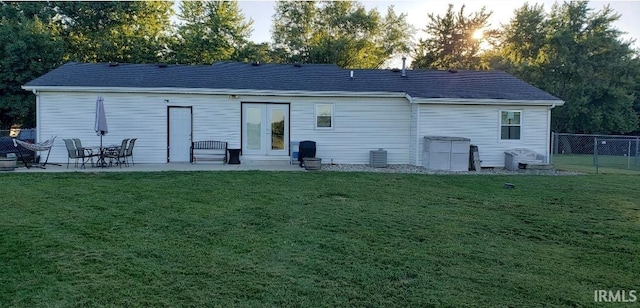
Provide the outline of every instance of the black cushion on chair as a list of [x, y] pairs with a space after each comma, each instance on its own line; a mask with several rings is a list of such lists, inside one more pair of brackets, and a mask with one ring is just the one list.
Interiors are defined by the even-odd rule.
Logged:
[[316, 142], [314, 141], [301, 141], [299, 144], [298, 159], [300, 166], [303, 166], [303, 161], [304, 157], [315, 158], [316, 154]]

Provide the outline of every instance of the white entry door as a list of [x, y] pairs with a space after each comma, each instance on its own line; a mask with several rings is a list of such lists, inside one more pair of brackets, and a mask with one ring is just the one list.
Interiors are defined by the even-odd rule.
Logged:
[[289, 156], [288, 142], [289, 138], [289, 104], [283, 104], [243, 103], [243, 111], [242, 154], [252, 156]]
[[191, 107], [168, 107], [168, 155], [167, 162], [190, 162], [190, 151], [192, 139], [192, 111]]

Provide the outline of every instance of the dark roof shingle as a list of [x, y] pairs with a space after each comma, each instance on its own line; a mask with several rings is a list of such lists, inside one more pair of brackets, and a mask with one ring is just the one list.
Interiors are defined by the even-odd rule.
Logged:
[[[266, 64], [254, 65], [250, 63], [220, 62], [212, 65], [179, 65], [125, 64], [111, 65], [107, 63], [68, 63], [42, 76], [27, 83], [26, 87], [58, 86], [63, 87], [170, 88], [231, 89], [288, 91], [321, 91], [378, 92], [390, 92], [405, 93], [416, 98], [493, 99], [516, 100], [560, 100], [555, 97], [507, 73], [500, 71], [481, 71], [407, 70], [404, 78], [399, 70], [358, 69], [354, 70], [342, 69], [335, 65], [317, 64]], [[350, 78], [350, 71], [354, 71], [354, 78]]]

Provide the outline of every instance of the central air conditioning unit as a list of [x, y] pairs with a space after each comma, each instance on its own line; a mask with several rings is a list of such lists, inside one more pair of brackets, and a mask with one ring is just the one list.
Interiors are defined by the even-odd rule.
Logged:
[[387, 151], [381, 148], [379, 149], [370, 151], [370, 166], [378, 168], [385, 168], [388, 166], [387, 161]]

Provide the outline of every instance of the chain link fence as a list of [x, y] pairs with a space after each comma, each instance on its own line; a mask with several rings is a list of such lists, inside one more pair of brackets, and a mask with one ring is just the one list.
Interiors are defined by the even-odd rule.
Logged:
[[554, 133], [552, 136], [552, 142], [551, 161], [556, 169], [584, 172], [609, 173], [640, 173], [640, 136], [595, 135], [583, 134]]

